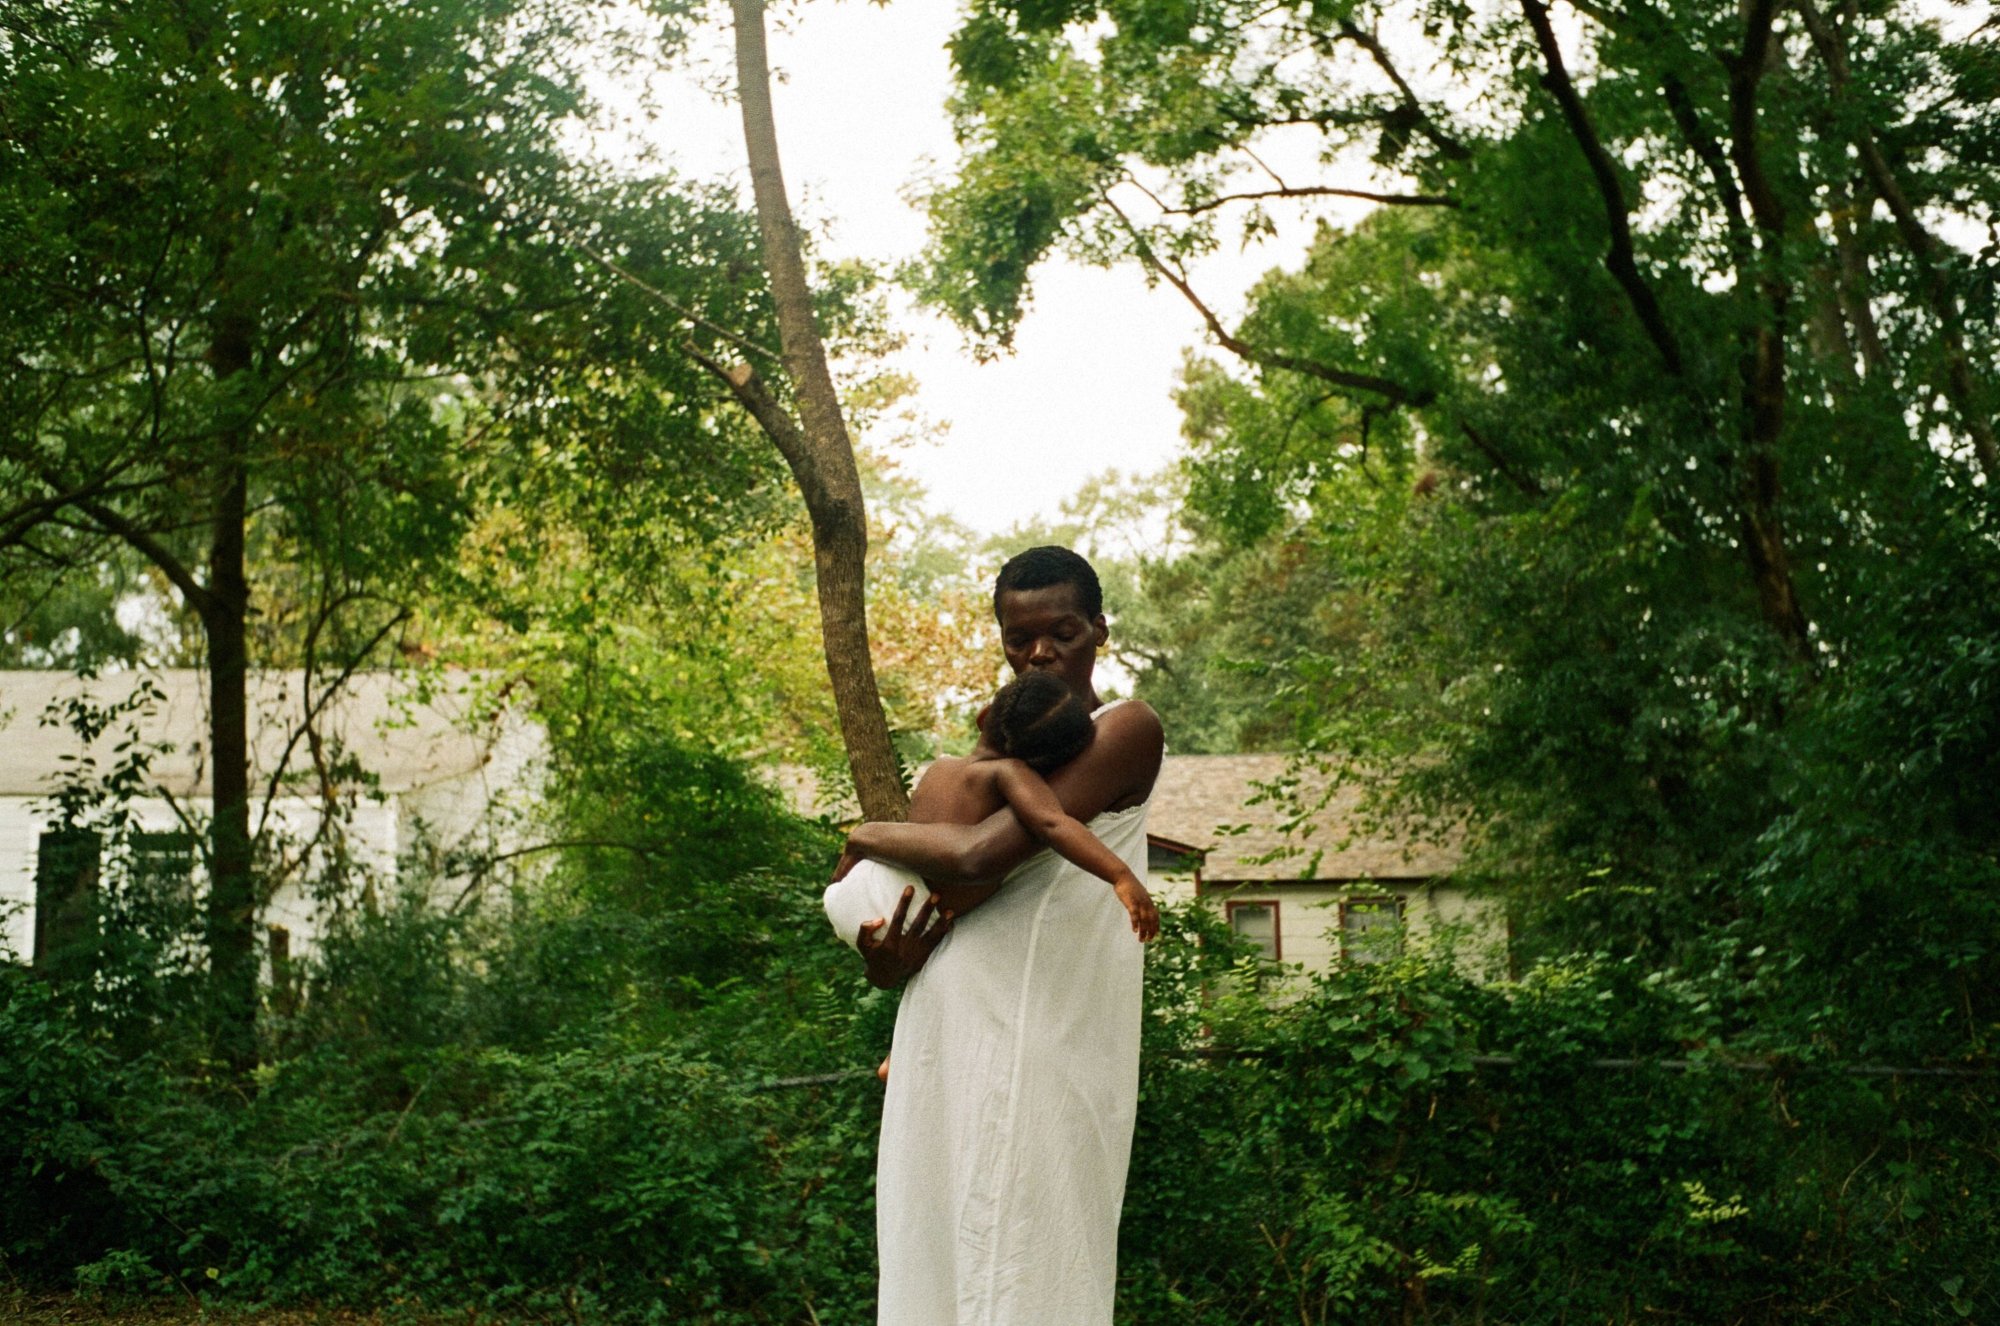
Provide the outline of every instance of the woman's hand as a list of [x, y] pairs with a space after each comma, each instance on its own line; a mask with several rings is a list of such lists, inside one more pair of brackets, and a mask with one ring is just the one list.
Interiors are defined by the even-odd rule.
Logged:
[[868, 982], [878, 988], [891, 989], [918, 973], [951, 929], [952, 913], [936, 911], [936, 899], [928, 896], [912, 919], [907, 916], [915, 888], [906, 885], [886, 929], [879, 936], [874, 932], [885, 923], [880, 917], [862, 924], [856, 942], [865, 963]]

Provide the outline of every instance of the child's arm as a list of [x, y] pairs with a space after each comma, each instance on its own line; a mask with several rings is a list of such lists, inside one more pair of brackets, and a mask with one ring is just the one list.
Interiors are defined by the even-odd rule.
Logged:
[[1059, 800], [1041, 776], [1018, 759], [994, 760], [994, 784], [1028, 832], [1067, 860], [1113, 885], [1142, 941], [1150, 939], [1158, 932], [1158, 913], [1148, 893], [1132, 870], [1082, 823], [1063, 810]]

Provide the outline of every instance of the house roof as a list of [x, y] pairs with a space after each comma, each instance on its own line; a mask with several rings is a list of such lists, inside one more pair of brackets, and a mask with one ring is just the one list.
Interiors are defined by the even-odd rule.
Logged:
[[[1200, 875], [1205, 882], [1300, 880], [1421, 879], [1449, 873], [1459, 863], [1461, 842], [1457, 832], [1443, 833], [1443, 842], [1383, 825], [1361, 811], [1361, 789], [1341, 785], [1288, 835], [1284, 826], [1293, 816], [1282, 797], [1251, 804], [1265, 788], [1288, 780], [1291, 758], [1283, 754], [1167, 755], [1156, 786], [1147, 822], [1149, 836], [1206, 852]], [[1328, 774], [1307, 772], [1297, 776], [1298, 799], [1310, 807], [1326, 791]], [[1259, 860], [1274, 853], [1286, 853], [1275, 860]]]
[[[209, 741], [207, 675], [189, 668], [111, 674], [88, 681], [63, 671], [0, 671], [0, 796], [47, 796], [75, 759], [88, 754], [100, 775], [118, 763], [118, 747], [135, 723], [140, 744], [173, 748], [153, 758], [148, 782], [174, 795], [206, 795]], [[328, 747], [351, 756], [386, 792], [399, 793], [469, 773], [485, 765], [499, 731], [489, 678], [479, 673], [429, 674], [358, 672], [326, 703], [318, 726]], [[327, 685], [321, 678], [309, 696], [301, 671], [253, 672], [248, 687], [253, 785], [261, 785], [282, 762], [289, 774], [311, 769], [311, 755], [300, 734], [309, 702]], [[87, 747], [63, 720], [45, 724], [44, 716], [79, 698], [100, 706], [129, 699], [144, 678], [157, 688], [161, 697], [132, 718], [121, 718]]]

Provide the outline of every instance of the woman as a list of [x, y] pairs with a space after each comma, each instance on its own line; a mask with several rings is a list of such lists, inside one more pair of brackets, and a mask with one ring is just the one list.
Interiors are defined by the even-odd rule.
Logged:
[[[908, 867], [926, 879], [934, 894], [906, 926], [907, 893], [892, 919], [863, 925], [859, 944], [879, 985], [914, 976], [899, 1009], [878, 1159], [879, 1316], [881, 1326], [1109, 1326], [1116, 1275], [1116, 1233], [1136, 1110], [1142, 950], [1113, 892], [1039, 846], [1008, 809], [977, 825], [865, 823], [850, 837], [849, 852]], [[1097, 735], [1085, 752], [1048, 779], [1060, 802], [1143, 879], [1146, 807], [1165, 749], [1157, 716], [1140, 702], [1103, 705], [1092, 684], [1096, 654], [1108, 637], [1097, 578], [1085, 560], [1064, 548], [1034, 548], [1007, 562], [995, 584], [995, 611], [1013, 672], [1046, 671], [1060, 677], [1094, 714]], [[954, 923], [948, 944], [931, 911], [995, 878], [1002, 884], [981, 907]]]

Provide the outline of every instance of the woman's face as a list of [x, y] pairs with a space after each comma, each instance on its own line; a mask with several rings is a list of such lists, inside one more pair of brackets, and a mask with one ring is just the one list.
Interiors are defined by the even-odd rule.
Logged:
[[997, 601], [1003, 648], [1009, 668], [1017, 675], [1034, 669], [1055, 672], [1079, 697], [1094, 701], [1092, 678], [1096, 651], [1109, 638], [1104, 616], [1085, 617], [1078, 605], [1076, 587], [1064, 583], [1041, 588], [1003, 591]]

